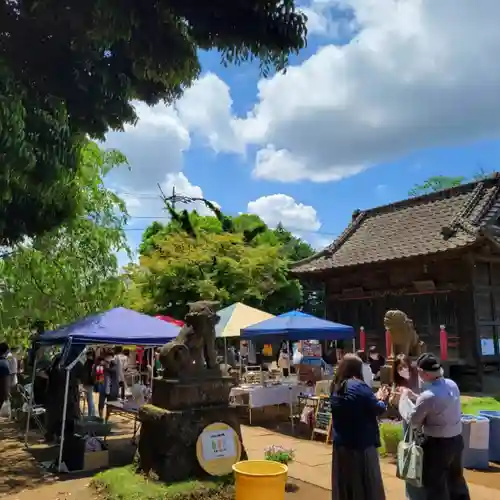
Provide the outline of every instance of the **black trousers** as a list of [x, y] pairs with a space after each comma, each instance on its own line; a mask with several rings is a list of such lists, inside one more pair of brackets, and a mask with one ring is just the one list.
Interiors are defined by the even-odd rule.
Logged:
[[462, 455], [464, 445], [462, 435], [451, 438], [437, 438], [427, 437], [423, 446], [424, 457], [423, 458], [423, 485], [425, 489], [427, 500], [470, 500], [470, 494], [463, 474]]

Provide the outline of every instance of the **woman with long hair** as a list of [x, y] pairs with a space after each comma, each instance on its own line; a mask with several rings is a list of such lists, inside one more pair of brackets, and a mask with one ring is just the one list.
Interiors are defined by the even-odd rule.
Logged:
[[[393, 368], [393, 386], [389, 400], [389, 404], [397, 409], [399, 415], [399, 403], [400, 397], [403, 391], [407, 392], [408, 397], [415, 402], [418, 394], [420, 391], [419, 387], [418, 372], [417, 368], [411, 362], [408, 356], [404, 354], [400, 354], [395, 357]], [[405, 484], [405, 491], [407, 500], [424, 500], [427, 496], [424, 488], [418, 487], [407, 481]], [[404, 419], [402, 420], [404, 440], [409, 440], [410, 436], [409, 431], [409, 424]], [[413, 429], [413, 438], [419, 443], [423, 438], [419, 430]]]
[[388, 396], [388, 391], [385, 387], [380, 389], [375, 395], [370, 387], [364, 384], [362, 370], [362, 360], [354, 354], [346, 354], [338, 365], [333, 387], [331, 398], [333, 438], [332, 475], [332, 500], [385, 500], [385, 494], [377, 449], [380, 445], [380, 436], [378, 424], [378, 417], [387, 410], [385, 400]]
[[410, 389], [409, 395], [415, 399], [419, 391], [418, 373], [416, 367], [412, 365], [411, 360], [404, 354], [400, 354], [395, 357], [393, 368], [393, 384], [390, 397], [389, 398], [389, 404], [397, 408], [399, 404], [399, 399], [401, 394], [404, 389]]

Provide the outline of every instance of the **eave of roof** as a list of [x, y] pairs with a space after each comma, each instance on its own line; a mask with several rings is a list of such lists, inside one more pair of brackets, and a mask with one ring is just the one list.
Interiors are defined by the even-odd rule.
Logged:
[[[498, 173], [490, 178], [473, 182], [437, 192], [403, 200], [364, 211], [356, 211], [353, 215], [353, 219], [343, 232], [331, 245], [312, 256], [294, 264], [292, 271], [293, 275], [302, 276], [320, 273], [332, 269], [396, 260], [449, 251], [458, 248], [464, 248], [475, 243], [481, 236], [489, 236], [484, 232], [487, 225], [484, 221], [500, 211], [499, 193], [500, 187]], [[358, 245], [371, 236], [376, 241], [377, 224], [382, 227], [382, 233], [389, 234], [392, 227], [402, 226], [401, 221], [405, 216], [411, 220], [405, 225], [410, 228], [413, 218], [418, 223], [430, 225], [429, 240], [434, 239], [429, 245], [419, 236], [425, 233], [425, 228], [420, 229], [418, 234], [421, 250], [416, 248], [398, 255], [398, 247], [393, 251], [379, 252], [380, 255], [363, 256], [363, 248], [352, 247], [349, 258], [339, 257], [338, 253], [360, 228], [367, 234], [358, 236], [359, 241]], [[441, 210], [438, 217], [434, 217], [433, 209]], [[433, 218], [437, 220], [428, 222]]]

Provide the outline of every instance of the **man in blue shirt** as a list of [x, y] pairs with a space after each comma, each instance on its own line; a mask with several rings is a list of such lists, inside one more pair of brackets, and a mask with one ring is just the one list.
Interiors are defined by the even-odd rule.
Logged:
[[422, 384], [422, 392], [417, 398], [415, 407], [410, 417], [410, 423], [413, 427], [422, 428], [425, 439], [423, 446], [423, 484], [427, 500], [470, 500], [468, 488], [463, 474], [462, 455], [464, 445], [462, 435], [460, 392], [456, 383], [443, 377], [443, 371], [439, 361], [432, 353], [424, 353], [417, 360], [417, 366], [420, 380]]
[[5, 343], [1, 343], [0, 346], [0, 409], [2, 404], [9, 399], [10, 390], [11, 382], [11, 375], [10, 371], [9, 364], [6, 358], [9, 351], [9, 346]]

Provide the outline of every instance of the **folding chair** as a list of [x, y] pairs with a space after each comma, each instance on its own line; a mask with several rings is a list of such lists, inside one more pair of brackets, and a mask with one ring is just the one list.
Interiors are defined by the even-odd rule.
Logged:
[[33, 389], [32, 384], [27, 384], [24, 386], [18, 384], [17, 389], [22, 398], [23, 403], [20, 410], [28, 419], [28, 412], [30, 404], [30, 398], [32, 402], [31, 411], [31, 418], [41, 433], [45, 434], [46, 430], [43, 421], [44, 416], [46, 412], [45, 408], [41, 405], [34, 404], [33, 395]]

